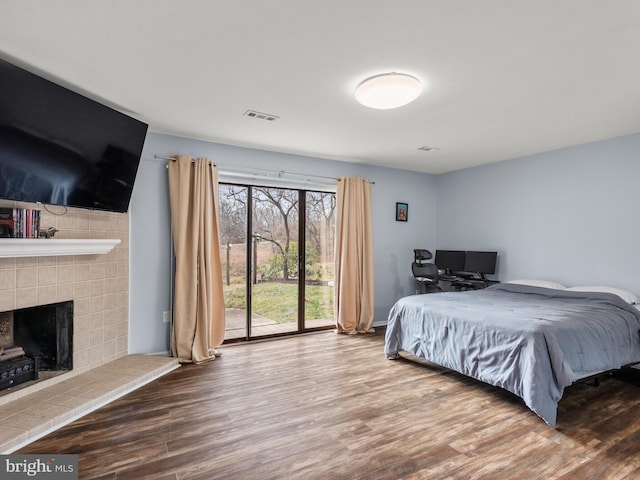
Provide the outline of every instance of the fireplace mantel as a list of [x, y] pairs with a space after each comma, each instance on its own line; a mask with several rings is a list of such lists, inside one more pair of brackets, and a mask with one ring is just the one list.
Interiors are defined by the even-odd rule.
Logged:
[[0, 241], [0, 258], [51, 256], [78, 255], [105, 254], [111, 251], [114, 247], [120, 243], [120, 239], [33, 239], [11, 238], [2, 238]]

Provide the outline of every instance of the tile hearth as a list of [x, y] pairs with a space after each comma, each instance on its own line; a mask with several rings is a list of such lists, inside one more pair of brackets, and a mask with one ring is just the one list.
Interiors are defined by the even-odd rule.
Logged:
[[114, 400], [146, 384], [179, 367], [179, 363], [176, 358], [152, 355], [128, 355], [95, 368], [89, 371], [13, 399], [0, 404], [0, 454], [10, 453], [29, 443]]

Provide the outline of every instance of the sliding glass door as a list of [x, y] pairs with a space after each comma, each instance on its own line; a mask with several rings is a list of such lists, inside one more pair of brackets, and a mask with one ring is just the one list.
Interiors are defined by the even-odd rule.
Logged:
[[225, 289], [226, 325], [225, 340], [245, 339], [294, 333], [312, 329], [333, 327], [333, 258], [335, 194], [283, 188], [220, 184], [221, 225], [221, 256]]

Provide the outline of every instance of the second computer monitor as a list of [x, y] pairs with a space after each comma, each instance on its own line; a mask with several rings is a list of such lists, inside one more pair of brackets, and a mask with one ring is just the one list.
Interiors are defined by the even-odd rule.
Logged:
[[464, 271], [466, 251], [448, 250], [436, 250], [435, 263], [440, 270], [444, 270], [449, 273], [454, 272]]
[[484, 274], [494, 274], [496, 266], [497, 252], [467, 251], [464, 269], [465, 272], [470, 272]]

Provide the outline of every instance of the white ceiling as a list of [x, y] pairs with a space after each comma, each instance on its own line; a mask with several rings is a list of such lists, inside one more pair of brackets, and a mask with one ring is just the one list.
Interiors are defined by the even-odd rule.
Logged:
[[[0, 56], [145, 121], [153, 131], [261, 149], [432, 173], [445, 172], [640, 131], [640, 0], [315, 0], [56, 0], [0, 0]], [[355, 102], [352, 91], [364, 78], [393, 70], [417, 76], [426, 87], [418, 101], [396, 110], [371, 110]], [[281, 117], [272, 122], [242, 116], [249, 109]], [[428, 153], [417, 149], [425, 145], [441, 149]]]

